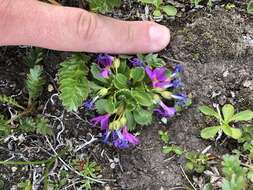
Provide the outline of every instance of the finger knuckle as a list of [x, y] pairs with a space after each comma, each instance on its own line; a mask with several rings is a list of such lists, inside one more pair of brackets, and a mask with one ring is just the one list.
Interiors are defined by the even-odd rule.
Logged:
[[135, 37], [134, 33], [134, 30], [132, 26], [131, 25], [127, 25], [127, 39], [126, 37], [127, 42], [133, 42], [134, 40], [134, 35]]
[[93, 36], [97, 27], [97, 19], [95, 14], [90, 14], [85, 12], [81, 12], [78, 17], [77, 22], [77, 33], [80, 38], [86, 41], [87, 40], [92, 39]]

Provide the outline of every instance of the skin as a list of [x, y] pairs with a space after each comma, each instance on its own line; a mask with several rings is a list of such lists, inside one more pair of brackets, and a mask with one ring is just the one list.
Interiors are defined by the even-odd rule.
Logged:
[[0, 0], [0, 46], [13, 45], [29, 45], [56, 50], [65, 51], [90, 52], [97, 53], [126, 53], [130, 54], [135, 53], [140, 53], [155, 52], [159, 51], [167, 46], [170, 40], [170, 34], [169, 29], [164, 26], [152, 22], [144, 21], [138, 21], [130, 22], [118, 20], [92, 13], [86, 11], [78, 8], [65, 7], [52, 5], [34, 0]]

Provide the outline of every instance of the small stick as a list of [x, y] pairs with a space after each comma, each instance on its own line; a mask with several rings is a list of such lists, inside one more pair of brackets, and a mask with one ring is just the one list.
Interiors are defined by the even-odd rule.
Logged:
[[182, 166], [180, 164], [180, 168], [182, 171], [184, 176], [187, 180], [194, 190], [197, 190], [195, 187], [186, 174]]

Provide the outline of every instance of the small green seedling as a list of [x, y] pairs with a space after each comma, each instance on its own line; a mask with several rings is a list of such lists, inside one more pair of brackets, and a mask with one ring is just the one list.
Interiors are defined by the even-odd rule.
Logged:
[[[191, 4], [195, 7], [199, 5], [203, 0], [191, 0]], [[207, 2], [207, 6], [210, 7], [212, 7], [213, 3], [213, 0], [208, 0]]]
[[202, 173], [204, 172], [207, 166], [209, 158], [208, 155], [197, 152], [189, 152], [187, 153], [186, 153], [185, 157], [187, 161], [184, 166], [186, 170], [193, 172]]
[[0, 95], [0, 104], [8, 105], [15, 108], [16, 114], [11, 116], [13, 117], [8, 119], [3, 115], [0, 114], [0, 137], [8, 136], [11, 132], [11, 128], [15, 125], [20, 127], [17, 128], [16, 126], [14, 127], [15, 131], [20, 130], [24, 132], [35, 132], [39, 134], [46, 135], [52, 135], [52, 130], [47, 123], [49, 123], [47, 119], [43, 117], [38, 115], [35, 117], [31, 117], [32, 113], [36, 110], [37, 101], [43, 90], [43, 87], [45, 83], [45, 80], [43, 76], [43, 67], [39, 65], [35, 65], [39, 62], [41, 62], [41, 53], [35, 53], [38, 57], [36, 58], [34, 53], [29, 56], [35, 56], [26, 60], [30, 60], [29, 65], [32, 65], [32, 60], [36, 62], [34, 67], [30, 68], [29, 72], [25, 81], [26, 87], [28, 94], [28, 101], [26, 106], [20, 105], [14, 98], [3, 95]]
[[31, 180], [27, 179], [28, 180], [22, 181], [19, 183], [18, 182], [18, 187], [22, 190], [32, 190], [32, 184]]
[[[225, 178], [223, 181], [222, 190], [245, 190], [247, 185], [247, 173], [248, 169], [246, 167], [242, 167], [241, 164], [241, 162], [238, 155], [225, 155], [224, 157], [223, 155], [223, 160], [222, 164], [223, 168], [222, 170], [225, 177]], [[251, 177], [251, 173], [249, 173], [249, 177]]]
[[191, 4], [195, 6], [195, 7], [199, 5], [199, 3], [203, 0], [191, 0]]
[[242, 151], [247, 153], [249, 157], [249, 158], [253, 160], [253, 126], [246, 126], [248, 127], [244, 127], [242, 131], [242, 135], [240, 139], [238, 139], [238, 143], [239, 143], [243, 144], [242, 149], [243, 149]]
[[179, 156], [183, 154], [184, 150], [180, 147], [176, 145], [170, 145], [166, 146], [163, 146], [162, 151], [163, 153], [168, 154], [172, 153], [178, 155]]
[[225, 6], [226, 11], [227, 10], [231, 10], [235, 8], [237, 6], [235, 4], [231, 3], [227, 3]]
[[232, 127], [231, 125], [232, 121], [234, 123], [241, 121], [248, 121], [252, 120], [253, 116], [253, 112], [249, 110], [246, 110], [235, 114], [235, 110], [233, 106], [231, 104], [227, 104], [222, 107], [222, 114], [218, 106], [217, 107], [217, 112], [215, 111], [211, 108], [207, 106], [202, 106], [198, 109], [205, 115], [214, 117], [218, 120], [219, 124], [215, 126], [209, 127], [202, 129], [201, 133], [201, 137], [204, 139], [213, 139], [219, 131], [223, 131], [226, 135], [235, 139], [239, 139], [242, 135], [242, 133], [240, 129]]
[[80, 182], [80, 188], [86, 190], [90, 190], [92, 189], [92, 185], [96, 182], [89, 179], [92, 178], [96, 179], [98, 174], [101, 170], [101, 168], [97, 163], [93, 161], [91, 163], [88, 159], [87, 161], [83, 160], [73, 160], [72, 163], [76, 168], [76, 169], [80, 171], [80, 174], [84, 177]]
[[121, 0], [88, 0], [90, 9], [95, 12], [99, 12], [105, 14], [103, 13], [109, 12], [115, 8], [115, 7], [119, 7], [121, 4], [122, 3]]
[[146, 4], [150, 4], [154, 6], [155, 6], [155, 12], [154, 10], [153, 15], [156, 17], [158, 17], [162, 16], [162, 12], [163, 12], [169, 16], [176, 16], [177, 12], [177, 10], [174, 6], [170, 5], [164, 5], [164, 4], [163, 0], [138, 0], [141, 2]]
[[160, 136], [160, 138], [165, 144], [169, 143], [170, 138], [168, 133], [166, 130], [166, 132], [159, 130], [159, 132], [158, 132]]
[[253, 14], [253, 1], [250, 1], [247, 8], [247, 12], [250, 14]]

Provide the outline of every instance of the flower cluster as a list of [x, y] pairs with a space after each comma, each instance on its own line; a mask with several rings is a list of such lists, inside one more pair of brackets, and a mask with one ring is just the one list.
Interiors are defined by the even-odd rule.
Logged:
[[96, 64], [93, 65], [93, 71], [92, 73], [94, 80], [91, 87], [92, 93], [91, 99], [86, 101], [83, 106], [87, 109], [95, 109], [99, 115], [91, 119], [91, 122], [93, 126], [99, 125], [103, 135], [103, 143], [111, 143], [116, 147], [122, 149], [137, 145], [139, 143], [139, 139], [133, 134], [129, 132], [135, 129], [136, 125], [147, 125], [151, 123], [153, 114], [156, 113], [164, 117], [171, 117], [182, 107], [189, 105], [190, 100], [186, 95], [179, 92], [181, 86], [183, 85], [180, 79], [180, 74], [182, 71], [182, 67], [178, 64], [173, 71], [165, 67], [165, 65], [157, 67], [153, 65], [156, 57], [150, 60], [154, 62], [145, 61], [145, 56], [143, 59], [139, 58], [121, 58], [121, 59], [105, 54], [99, 54], [96, 60]]

